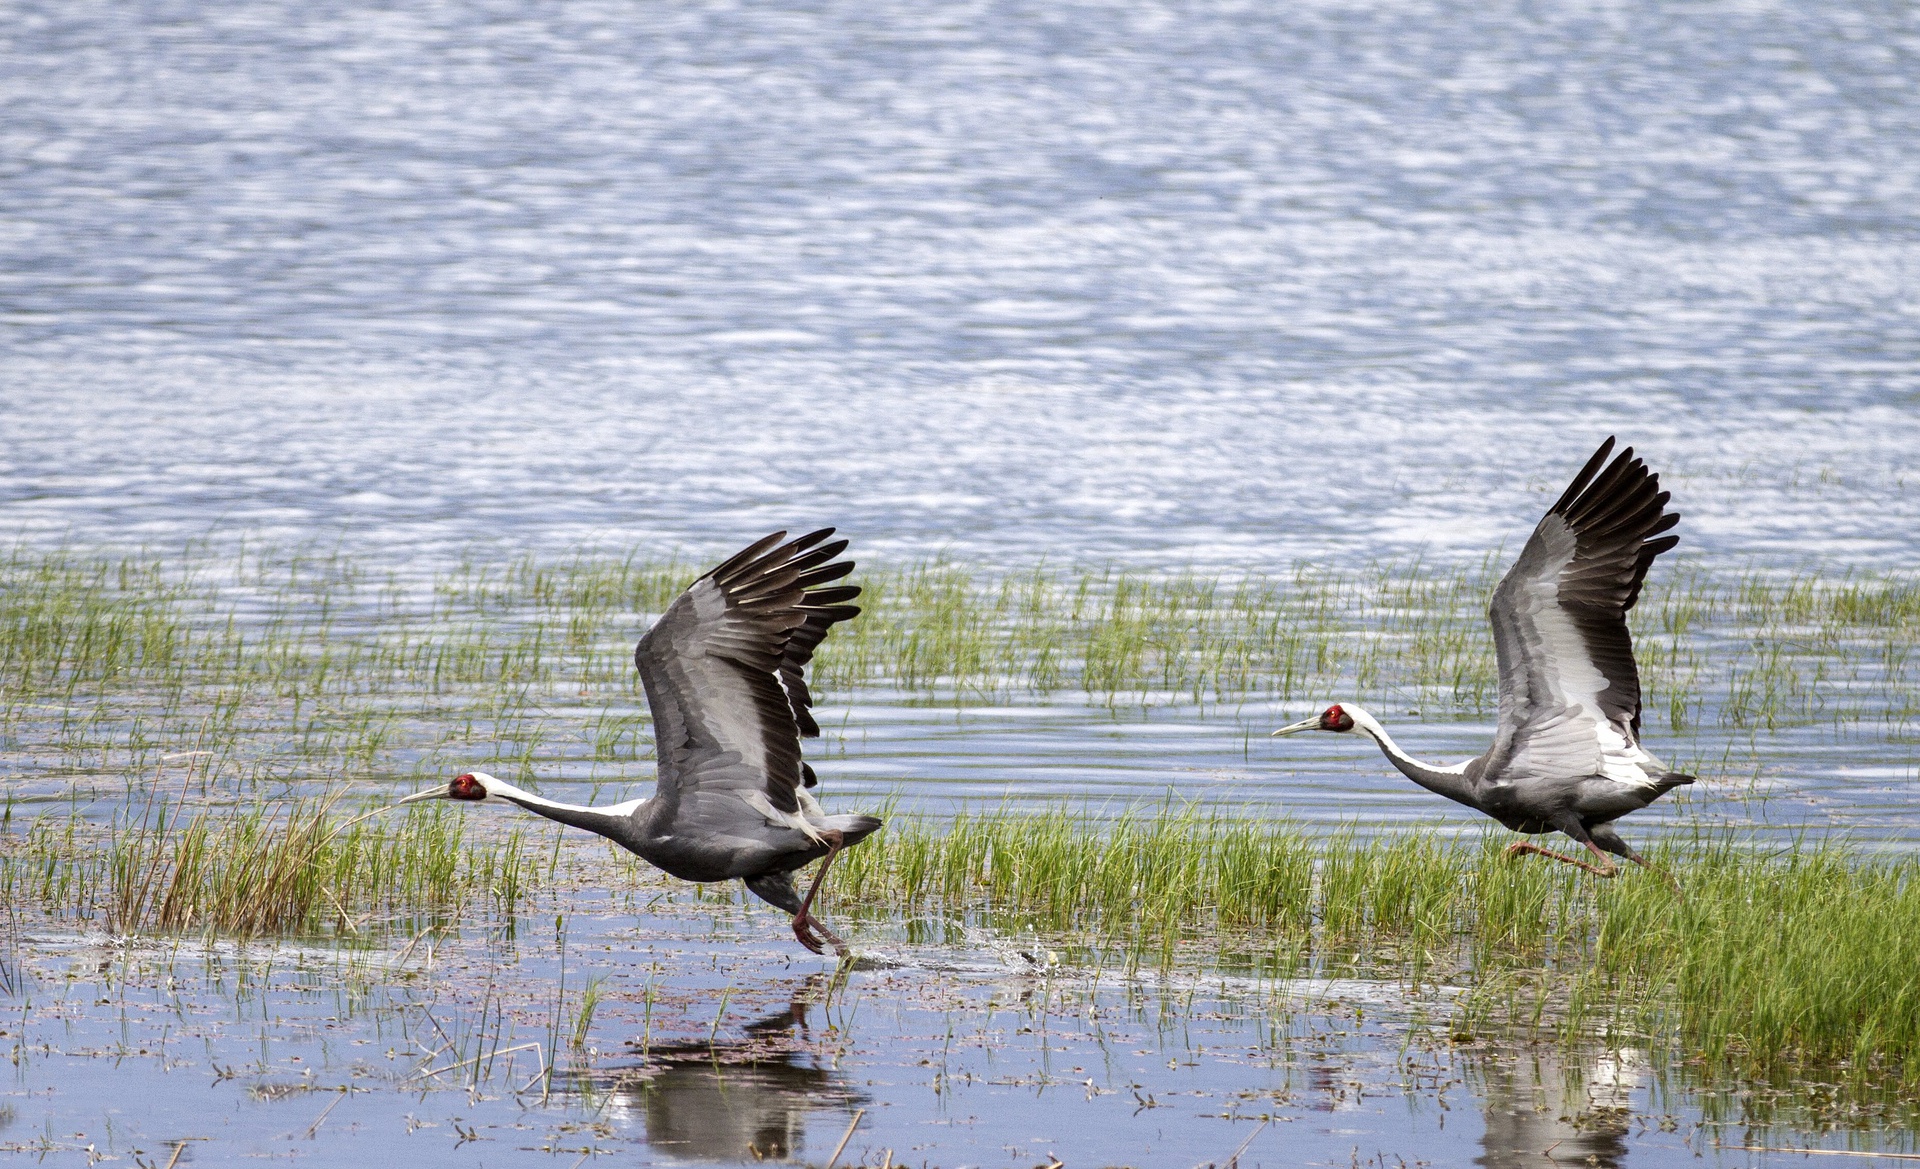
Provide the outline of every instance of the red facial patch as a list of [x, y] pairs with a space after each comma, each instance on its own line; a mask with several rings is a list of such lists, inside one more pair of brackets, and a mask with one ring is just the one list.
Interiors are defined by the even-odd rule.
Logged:
[[481, 783], [471, 774], [462, 774], [451, 781], [448, 794], [449, 798], [463, 800], [484, 800], [487, 794]]
[[1353, 719], [1338, 705], [1332, 705], [1321, 715], [1321, 728], [1325, 730], [1342, 732], [1350, 730], [1355, 725]]

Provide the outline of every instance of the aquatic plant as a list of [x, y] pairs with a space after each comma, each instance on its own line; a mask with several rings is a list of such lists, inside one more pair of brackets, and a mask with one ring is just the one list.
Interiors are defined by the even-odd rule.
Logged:
[[[459, 765], [632, 781], [650, 750], [646, 708], [630, 663], [634, 638], [696, 571], [694, 561], [595, 556], [471, 564], [408, 579], [337, 553], [277, 548], [119, 556], [18, 547], [0, 557], [0, 736], [11, 777], [35, 779], [33, 804], [12, 783], [0, 799], [0, 893], [12, 902], [141, 932], [348, 933], [399, 913], [454, 913], [480, 896], [511, 905], [554, 876], [560, 847], [536, 863], [518, 840], [431, 815], [352, 827], [314, 796], [349, 776], [392, 785]], [[919, 913], [1041, 931], [1132, 963], [1200, 962], [1275, 972], [1360, 967], [1472, 982], [1462, 1011], [1676, 1035], [1703, 1057], [1754, 1070], [1814, 1057], [1915, 1081], [1915, 862], [1814, 844], [1772, 854], [1684, 836], [1650, 850], [1681, 879], [1684, 902], [1635, 871], [1610, 884], [1501, 857], [1498, 838], [1313, 836], [1299, 826], [1188, 810], [1077, 808], [1027, 817], [972, 810], [941, 821], [900, 819], [841, 861], [840, 912]], [[1257, 574], [1164, 573], [1043, 565], [995, 575], [945, 561], [862, 567], [865, 612], [817, 660], [823, 695], [873, 688], [896, 700], [964, 704], [1021, 696], [1108, 706], [1387, 699], [1435, 718], [1488, 712], [1496, 687], [1483, 606], [1503, 564], [1495, 557], [1462, 565], [1402, 563]], [[1683, 562], [1652, 580], [1634, 618], [1651, 722], [1710, 744], [1790, 726], [1902, 742], [1920, 714], [1920, 582], [1901, 573], [1716, 571]]]
[[963, 813], [949, 825], [904, 817], [840, 861], [835, 911], [881, 919], [930, 912], [983, 922], [1011, 934], [1038, 930], [1105, 960], [1255, 967], [1282, 974], [1362, 963], [1376, 975], [1422, 977], [1437, 969], [1474, 989], [1461, 1005], [1470, 1019], [1507, 1026], [1517, 1021], [1575, 1031], [1608, 1028], [1673, 1039], [1705, 1060], [1764, 1075], [1805, 1059], [1840, 1064], [1920, 1090], [1920, 857], [1872, 857], [1833, 843], [1810, 843], [1772, 852], [1742, 847], [1725, 835], [1669, 840], [1655, 849], [1655, 861], [1678, 878], [1684, 897], [1650, 874], [1632, 870], [1613, 882], [1504, 854], [1505, 834], [1448, 840], [1428, 833], [1313, 838], [1295, 826], [1181, 809], [1125, 813], [1109, 820], [1063, 808], [1043, 814]]
[[[130, 793], [151, 781], [210, 790], [356, 776], [396, 779], [442, 772], [453, 763], [510, 773], [563, 764], [570, 775], [626, 779], [651, 754], [646, 708], [630, 665], [633, 640], [695, 571], [684, 562], [589, 557], [460, 566], [420, 579], [402, 579], [341, 555], [258, 548], [237, 555], [109, 556], [18, 548], [0, 558], [0, 737], [16, 774], [53, 771], [124, 777]], [[1332, 695], [1419, 709], [1427, 718], [1485, 715], [1495, 702], [1494, 656], [1482, 610], [1502, 564], [1494, 557], [1464, 565], [1382, 564], [1353, 569], [1304, 567], [1271, 576], [1038, 567], [993, 576], [944, 561], [862, 568], [864, 616], [846, 625], [818, 656], [817, 685], [824, 695], [872, 686], [916, 701], [999, 702], [1017, 694], [1110, 706], [1318, 701]], [[1634, 616], [1651, 722], [1712, 751], [1711, 728], [1746, 733], [1809, 725], [1901, 737], [1920, 714], [1920, 584], [1899, 575], [1717, 573], [1684, 564], [1653, 580]]]
[[518, 831], [490, 841], [469, 837], [466, 818], [440, 810], [414, 811], [394, 824], [355, 824], [331, 815], [326, 802], [293, 801], [283, 808], [194, 808], [159, 799], [104, 827], [77, 817], [41, 817], [20, 833], [0, 834], [0, 897], [10, 904], [98, 922], [116, 934], [206, 932], [240, 936], [360, 931], [369, 916], [434, 912], [451, 917], [479, 896], [509, 913], [541, 876]]

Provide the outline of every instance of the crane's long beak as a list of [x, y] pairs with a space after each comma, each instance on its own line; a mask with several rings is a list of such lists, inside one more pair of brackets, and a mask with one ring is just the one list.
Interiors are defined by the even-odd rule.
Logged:
[[1320, 729], [1320, 716], [1316, 715], [1309, 718], [1273, 731], [1269, 737], [1286, 736], [1306, 731]]
[[387, 805], [364, 812], [335, 827], [325, 839], [329, 841], [346, 829], [382, 813], [420, 800], [434, 798], [447, 798], [449, 794], [447, 788], [429, 790], [409, 796], [394, 804]]
[[438, 788], [426, 790], [406, 797], [391, 807], [398, 807], [424, 800], [433, 799], [444, 799], [451, 798], [447, 787], [443, 785]]

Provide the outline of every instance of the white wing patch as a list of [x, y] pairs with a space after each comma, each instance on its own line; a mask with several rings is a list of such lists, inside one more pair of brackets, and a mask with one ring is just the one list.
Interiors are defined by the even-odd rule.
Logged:
[[1604, 755], [1601, 773], [1608, 778], [1637, 786], [1651, 788], [1657, 786], [1657, 777], [1665, 770], [1651, 754], [1630, 738], [1625, 727], [1611, 722], [1601, 722], [1598, 734]]
[[[698, 716], [725, 750], [738, 753], [744, 766], [764, 775], [768, 767], [764, 730], [759, 711], [740, 666], [712, 654], [707, 636], [699, 636], [681, 649], [687, 655], [689, 672], [697, 675], [696, 686], [712, 691], [717, 701], [701, 703]], [[710, 578], [702, 578], [686, 591], [692, 600], [702, 633], [721, 626], [728, 605], [724, 593]]]
[[1551, 693], [1529, 696], [1538, 707], [1561, 706], [1560, 711], [1527, 728], [1518, 755], [1543, 772], [1576, 775], [1586, 771], [1638, 786], [1653, 787], [1652, 758], [1631, 739], [1626, 729], [1607, 719], [1597, 699], [1611, 684], [1593, 661], [1586, 642], [1558, 599], [1559, 576], [1576, 554], [1571, 533], [1563, 530], [1553, 542], [1564, 545], [1543, 572], [1526, 580], [1520, 596], [1538, 641], [1532, 661]]
[[770, 824], [798, 831], [814, 842], [824, 845], [825, 840], [806, 814], [808, 803], [816, 812], [820, 806], [807, 796], [800, 812], [789, 813], [783, 812], [774, 807], [766, 795], [758, 790], [749, 790], [738, 793], [742, 802], [759, 814]]
[[701, 627], [711, 627], [724, 617], [726, 610], [726, 601], [724, 593], [710, 577], [703, 577], [687, 588], [686, 594], [692, 599], [696, 615], [699, 619]]
[[[1576, 552], [1570, 537], [1565, 551], [1551, 562], [1548, 571], [1528, 581], [1524, 591], [1528, 612], [1541, 643], [1537, 665], [1560, 704], [1580, 706], [1597, 724], [1604, 721], [1597, 697], [1609, 684], [1592, 661], [1585, 641], [1569, 616], [1560, 606], [1558, 598], [1559, 576]], [[1550, 696], [1535, 696], [1536, 702]]]

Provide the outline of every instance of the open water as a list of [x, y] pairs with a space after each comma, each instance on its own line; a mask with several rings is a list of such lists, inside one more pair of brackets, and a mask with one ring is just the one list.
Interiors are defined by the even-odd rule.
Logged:
[[[764, 2], [38, 3], [0, 2], [0, 538], [107, 548], [250, 538], [336, 547], [412, 572], [462, 557], [604, 548], [721, 553], [770, 528], [839, 524], [870, 558], [952, 555], [987, 567], [1098, 562], [1233, 572], [1511, 549], [1599, 437], [1616, 432], [1651, 459], [1684, 514], [1682, 555], [1715, 566], [1920, 568], [1920, 9], [1882, 3], [1386, 3]], [[1252, 735], [1299, 712], [922, 711], [855, 695], [843, 711], [884, 729], [846, 743], [844, 791], [870, 795], [922, 782], [959, 795], [1149, 797], [1217, 781], [1310, 820], [1439, 818], [1429, 798], [1333, 743], [1267, 751]], [[1755, 745], [1787, 818], [1898, 843], [1920, 814], [1908, 741], [1807, 731]], [[781, 1125], [836, 1108], [804, 1144], [814, 1161], [848, 1109], [887, 1091], [798, 1077], [766, 1089]], [[0, 1142], [81, 1145], [31, 1079], [0, 1112]], [[1054, 1130], [1038, 1123], [918, 1164], [1041, 1156]], [[1602, 1163], [1690, 1163], [1703, 1146], [1654, 1137], [1587, 1148]], [[1247, 1129], [1226, 1121], [1175, 1162], [1119, 1136], [1112, 1157], [1164, 1165], [1224, 1157]], [[1355, 1118], [1351, 1153], [1418, 1152], [1420, 1127]], [[1440, 758], [1473, 753], [1485, 728], [1443, 723], [1405, 737]], [[594, 1113], [679, 1124], [661, 1086]], [[1547, 1141], [1526, 1133], [1480, 1153], [1484, 1164], [1521, 1164]], [[1511, 1071], [1457, 1077], [1488, 1101]], [[310, 1146], [338, 1138], [356, 1104], [348, 1098]], [[480, 1164], [508, 1146], [446, 1140]], [[1348, 1163], [1344, 1134], [1312, 1155]]]

